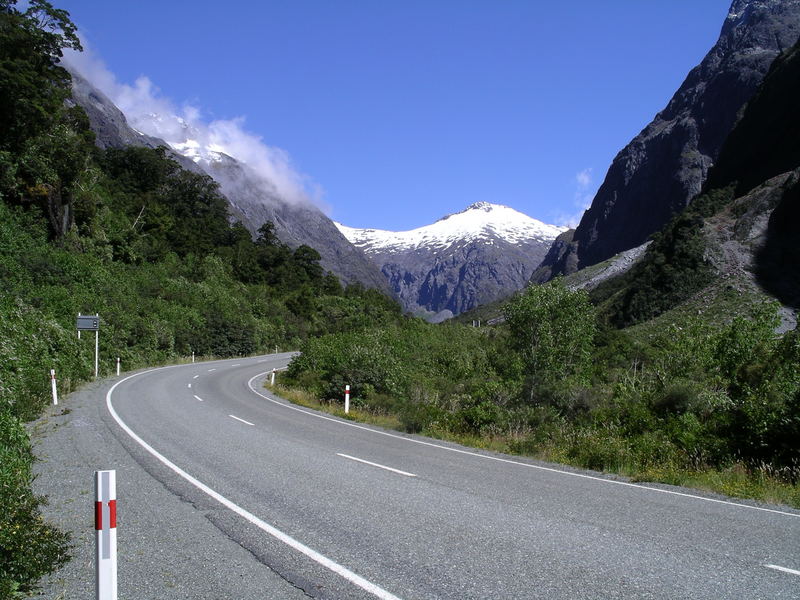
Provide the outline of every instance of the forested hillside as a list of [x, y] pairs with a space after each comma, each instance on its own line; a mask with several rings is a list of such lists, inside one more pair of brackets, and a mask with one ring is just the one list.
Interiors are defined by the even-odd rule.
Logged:
[[307, 337], [401, 320], [400, 307], [380, 293], [357, 285], [342, 288], [337, 278], [321, 269], [317, 251], [305, 245], [292, 250], [277, 239], [272, 223], [263, 224], [255, 241], [241, 223], [230, 223], [226, 201], [211, 178], [184, 170], [161, 149], [133, 148], [99, 150], [82, 109], [71, 105], [69, 74], [57, 64], [63, 47], [80, 48], [75, 30], [66, 13], [36, 0], [22, 13], [13, 2], [0, 2], [0, 103], [5, 124], [0, 129], [0, 449], [0, 599], [23, 592], [66, 557], [66, 538], [39, 519], [39, 501], [30, 491], [32, 457], [23, 421], [35, 418], [50, 400], [49, 369], [56, 369], [62, 394], [94, 376], [94, 339], [76, 339], [76, 314], [100, 314], [100, 372], [110, 375], [119, 356], [125, 370], [198, 356], [229, 356], [296, 348]]

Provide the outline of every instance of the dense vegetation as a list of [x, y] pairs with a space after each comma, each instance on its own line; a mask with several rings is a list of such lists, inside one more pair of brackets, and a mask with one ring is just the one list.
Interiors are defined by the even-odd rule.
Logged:
[[93, 376], [93, 343], [75, 335], [76, 314], [101, 314], [101, 375], [110, 373], [118, 356], [126, 370], [176, 360], [192, 355], [228, 356], [295, 348], [309, 336], [397, 322], [401, 317], [398, 305], [377, 292], [354, 284], [343, 288], [338, 279], [320, 268], [318, 252], [306, 245], [291, 249], [276, 238], [271, 222], [261, 227], [255, 238], [239, 223], [229, 223], [227, 204], [211, 178], [182, 170], [165, 149], [133, 148], [98, 150], [82, 109], [70, 105], [70, 77], [57, 63], [63, 47], [80, 48], [68, 15], [43, 1], [33, 0], [23, 13], [12, 2], [0, 1], [0, 101], [5, 123], [0, 132], [0, 447], [0, 599], [28, 592], [39, 578], [66, 560], [68, 539], [40, 518], [40, 501], [31, 491], [31, 451], [23, 421], [37, 417], [49, 399], [49, 368], [56, 368], [62, 393]]
[[[779, 339], [774, 336], [777, 314], [773, 305], [754, 306], [752, 314], [717, 328], [698, 319], [665, 329], [645, 343], [617, 330], [597, 326], [597, 315], [584, 292], [571, 292], [558, 282], [530, 288], [506, 305], [507, 326], [481, 329], [456, 325], [433, 326], [418, 322], [372, 329], [368, 335], [335, 334], [308, 340], [284, 379], [286, 386], [306, 388], [312, 395], [338, 404], [344, 384], [353, 383], [353, 408], [375, 415], [394, 414], [404, 430], [451, 438], [591, 468], [679, 483], [703, 473], [730, 471], [752, 474], [745, 484], [771, 483], [790, 486], [773, 498], [800, 505], [800, 492], [796, 485], [800, 472], [800, 338], [795, 331]], [[721, 487], [730, 494], [754, 494], [736, 475]]]

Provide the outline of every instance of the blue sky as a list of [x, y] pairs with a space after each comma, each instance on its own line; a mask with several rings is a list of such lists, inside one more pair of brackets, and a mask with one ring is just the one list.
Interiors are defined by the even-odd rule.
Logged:
[[286, 159], [333, 218], [349, 226], [401, 230], [422, 226], [480, 200], [505, 204], [543, 221], [559, 224], [575, 219], [597, 189], [616, 153], [653, 118], [717, 39], [731, 0], [622, 0], [557, 2], [504, 0], [294, 0], [257, 2], [54, 0], [55, 6], [68, 10], [94, 54], [123, 85], [145, 76], [152, 82], [156, 95], [178, 107], [191, 104], [205, 122], [239, 119], [236, 124]]

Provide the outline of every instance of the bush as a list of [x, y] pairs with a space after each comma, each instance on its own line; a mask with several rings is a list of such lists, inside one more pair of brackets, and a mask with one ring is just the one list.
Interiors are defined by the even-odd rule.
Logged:
[[531, 381], [531, 391], [538, 386], [570, 378], [572, 381], [589, 383], [593, 344], [596, 328], [596, 317], [594, 309], [589, 303], [587, 294], [582, 291], [569, 291], [559, 280], [542, 286], [531, 286], [510, 301], [504, 312], [510, 333], [509, 343], [521, 356], [526, 373]]
[[7, 411], [0, 409], [0, 598], [12, 598], [18, 593], [30, 592], [42, 576], [55, 570], [67, 560], [68, 536], [44, 522], [39, 507], [44, 502], [42, 498], [34, 496], [30, 487], [32, 480], [31, 465], [33, 458], [27, 434], [21, 422]]

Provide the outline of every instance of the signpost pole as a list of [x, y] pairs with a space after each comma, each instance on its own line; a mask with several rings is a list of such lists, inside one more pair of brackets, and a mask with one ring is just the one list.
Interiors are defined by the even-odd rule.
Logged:
[[95, 379], [97, 379], [99, 371], [99, 329], [95, 331]]
[[79, 313], [77, 318], [76, 327], [79, 337], [81, 330], [95, 331], [95, 379], [97, 379], [99, 375], [99, 333], [100, 323], [99, 314], [96, 313], [94, 316], [84, 316]]

